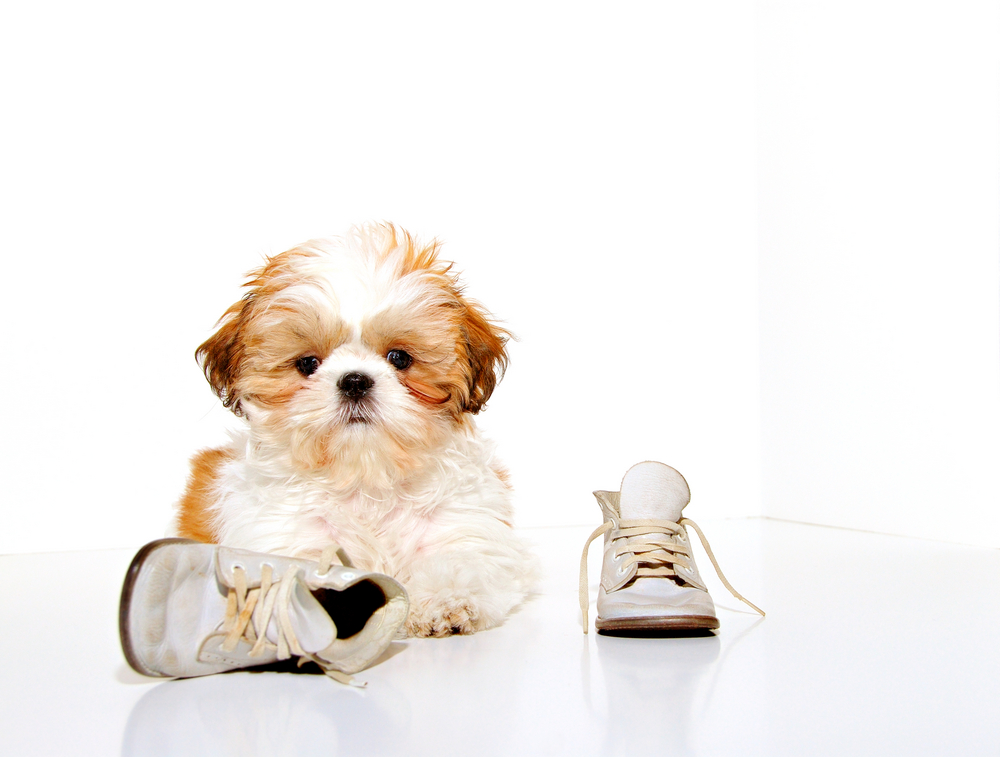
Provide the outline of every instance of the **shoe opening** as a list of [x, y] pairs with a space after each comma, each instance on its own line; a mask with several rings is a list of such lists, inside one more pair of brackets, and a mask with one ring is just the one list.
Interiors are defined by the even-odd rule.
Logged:
[[336, 626], [338, 639], [347, 639], [362, 631], [373, 614], [388, 603], [386, 597], [380, 587], [370, 580], [364, 580], [342, 591], [330, 589], [316, 589], [312, 593], [324, 608]]

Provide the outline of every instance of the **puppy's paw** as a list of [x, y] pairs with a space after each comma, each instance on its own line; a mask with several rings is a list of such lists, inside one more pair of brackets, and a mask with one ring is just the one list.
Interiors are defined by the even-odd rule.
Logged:
[[441, 637], [457, 634], [470, 634], [490, 627], [495, 624], [484, 616], [471, 596], [454, 596], [430, 596], [414, 601], [412, 596], [410, 612], [406, 622], [406, 630], [409, 636], [426, 637]]

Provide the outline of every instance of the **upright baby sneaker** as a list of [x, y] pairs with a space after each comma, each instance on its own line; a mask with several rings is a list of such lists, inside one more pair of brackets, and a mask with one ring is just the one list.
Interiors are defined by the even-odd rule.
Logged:
[[588, 630], [589, 590], [586, 575], [587, 552], [591, 541], [604, 534], [604, 548], [600, 586], [598, 590], [596, 628], [600, 631], [693, 631], [719, 628], [714, 603], [701, 577], [692, 552], [687, 526], [692, 526], [698, 533], [723, 582], [736, 596], [759, 612], [763, 613], [735, 591], [722, 574], [701, 531], [694, 522], [681, 515], [690, 500], [690, 491], [686, 481], [678, 471], [662, 463], [646, 462], [633, 466], [624, 476], [620, 492], [594, 491], [604, 516], [604, 524], [595, 531], [585, 547], [581, 568], [581, 608], [585, 634]]

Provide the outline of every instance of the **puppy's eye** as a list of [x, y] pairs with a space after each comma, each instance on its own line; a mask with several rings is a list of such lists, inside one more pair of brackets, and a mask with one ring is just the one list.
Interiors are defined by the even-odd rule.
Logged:
[[390, 350], [386, 356], [387, 361], [397, 369], [401, 371], [406, 369], [412, 364], [413, 360], [412, 356], [403, 350]]
[[320, 360], [314, 356], [303, 356], [296, 359], [295, 366], [299, 373], [304, 376], [308, 376], [314, 373], [318, 368], [320, 364]]

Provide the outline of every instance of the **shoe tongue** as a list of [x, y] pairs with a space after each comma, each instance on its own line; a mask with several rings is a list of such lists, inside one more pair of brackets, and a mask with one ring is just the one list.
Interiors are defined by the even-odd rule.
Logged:
[[690, 493], [687, 483], [681, 474], [670, 466], [657, 462], [643, 462], [634, 466], [626, 473], [621, 485], [620, 500], [619, 504], [621, 517], [626, 520], [645, 519], [657, 519], [675, 522], [680, 521], [682, 510], [690, 499]]
[[[288, 609], [292, 627], [300, 645], [305, 652], [315, 654], [329, 647], [337, 637], [337, 628], [324, 608], [308, 588], [300, 581], [296, 581], [291, 593]], [[278, 630], [276, 617], [272, 617], [268, 625], [267, 634], [271, 642], [276, 643]]]

